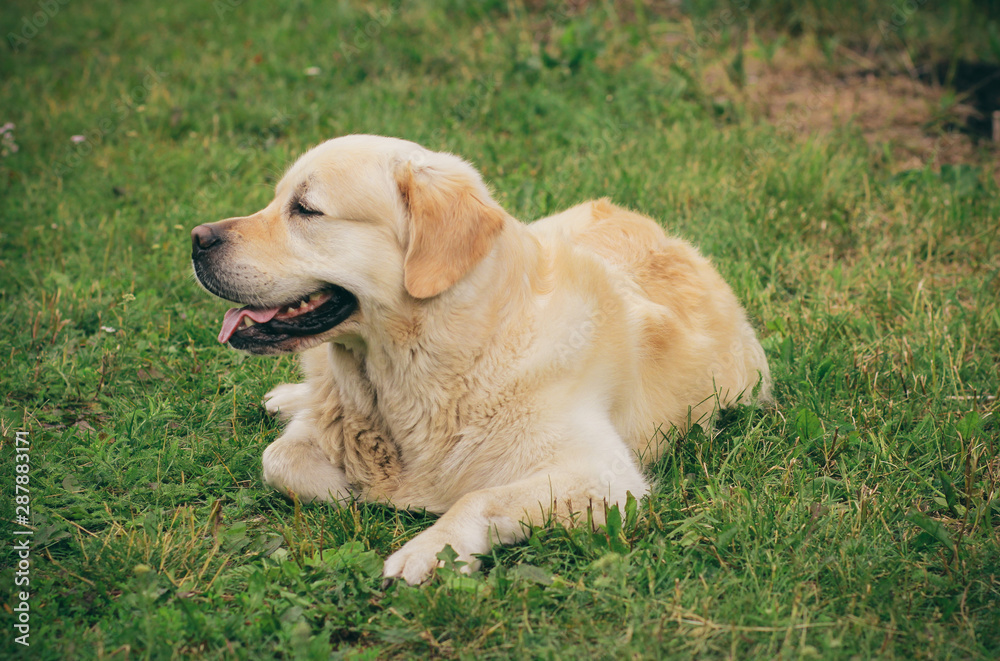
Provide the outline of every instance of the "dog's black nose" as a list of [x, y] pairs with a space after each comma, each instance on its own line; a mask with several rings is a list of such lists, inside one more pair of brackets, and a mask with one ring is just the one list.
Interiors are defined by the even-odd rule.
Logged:
[[191, 231], [192, 243], [192, 252], [196, 255], [201, 252], [208, 250], [222, 242], [222, 237], [211, 224], [204, 224], [196, 227]]

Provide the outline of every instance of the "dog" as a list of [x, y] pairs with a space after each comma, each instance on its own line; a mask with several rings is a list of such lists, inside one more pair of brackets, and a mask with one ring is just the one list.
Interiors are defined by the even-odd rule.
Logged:
[[278, 183], [274, 199], [261, 212], [197, 226], [192, 231], [192, 262], [197, 279], [210, 293], [243, 306], [226, 312], [218, 341], [251, 354], [300, 353], [305, 382], [278, 386], [266, 395], [266, 409], [288, 420], [284, 433], [263, 452], [263, 480], [289, 497], [338, 503], [359, 499], [441, 514], [437, 521], [386, 559], [383, 575], [419, 585], [439, 566], [438, 554], [449, 544], [469, 571], [494, 544], [523, 540], [530, 526], [584, 519], [603, 524], [606, 508], [650, 491], [641, 463], [656, 460], [663, 429], [711, 423], [715, 411], [735, 404], [770, 401], [771, 381], [766, 357], [743, 308], [715, 268], [686, 241], [668, 236], [657, 222], [599, 198], [527, 225], [513, 218], [493, 198], [478, 172], [463, 159], [395, 138], [353, 134], [327, 141], [301, 156]]

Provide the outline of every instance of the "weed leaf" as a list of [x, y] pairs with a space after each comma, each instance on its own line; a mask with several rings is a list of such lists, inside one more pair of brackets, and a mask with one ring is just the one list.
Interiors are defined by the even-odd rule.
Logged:
[[907, 513], [905, 518], [928, 534], [931, 538], [953, 551], [955, 550], [955, 544], [950, 534], [945, 526], [940, 522], [932, 518], [921, 512], [913, 510]]

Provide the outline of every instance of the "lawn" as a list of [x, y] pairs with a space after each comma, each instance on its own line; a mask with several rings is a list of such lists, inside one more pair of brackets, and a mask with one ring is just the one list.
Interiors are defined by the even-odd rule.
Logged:
[[[1000, 196], [996, 146], [987, 134], [990, 79], [961, 75], [1000, 62], [1000, 18], [989, 2], [839, 4], [831, 0], [734, 2], [257, 2], [12, 0], [0, 8], [5, 44], [0, 54], [0, 357], [1, 592], [5, 594], [0, 657], [33, 659], [300, 658], [862, 658], [994, 659], [1000, 656]], [[670, 447], [653, 467], [654, 491], [599, 528], [538, 528], [524, 544], [495, 549], [473, 577], [446, 565], [423, 587], [381, 583], [383, 558], [433, 522], [433, 516], [374, 505], [298, 505], [262, 485], [259, 459], [282, 428], [260, 405], [265, 391], [297, 377], [295, 359], [246, 357], [215, 342], [225, 305], [198, 288], [191, 274], [189, 232], [197, 225], [264, 207], [281, 172], [305, 149], [332, 136], [360, 132], [399, 136], [462, 155], [478, 166], [507, 210], [526, 222], [601, 195], [653, 217], [709, 255], [745, 305], [767, 351], [775, 379], [776, 407], [729, 410], [713, 429], [663, 433]]]

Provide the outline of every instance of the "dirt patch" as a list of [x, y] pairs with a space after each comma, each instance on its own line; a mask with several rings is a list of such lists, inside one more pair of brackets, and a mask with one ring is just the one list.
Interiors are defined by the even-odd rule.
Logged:
[[973, 162], [993, 169], [994, 177], [1000, 180], [1000, 166], [996, 164], [997, 144], [992, 139], [992, 112], [1000, 101], [1000, 71], [996, 73], [997, 87], [983, 84], [978, 69], [962, 69], [963, 76], [950, 75], [954, 90], [940, 83], [941, 67], [929, 66], [923, 73], [914, 66], [907, 72], [895, 73], [854, 53], [838, 53], [839, 64], [834, 65], [816, 48], [801, 44], [779, 48], [767, 62], [747, 51], [742, 62], [743, 80], [734, 79], [732, 61], [715, 63], [705, 69], [705, 84], [710, 93], [738, 98], [755, 114], [800, 136], [828, 133], [843, 126], [859, 130], [873, 149], [882, 150], [887, 146], [892, 156], [892, 168], [896, 171]]

